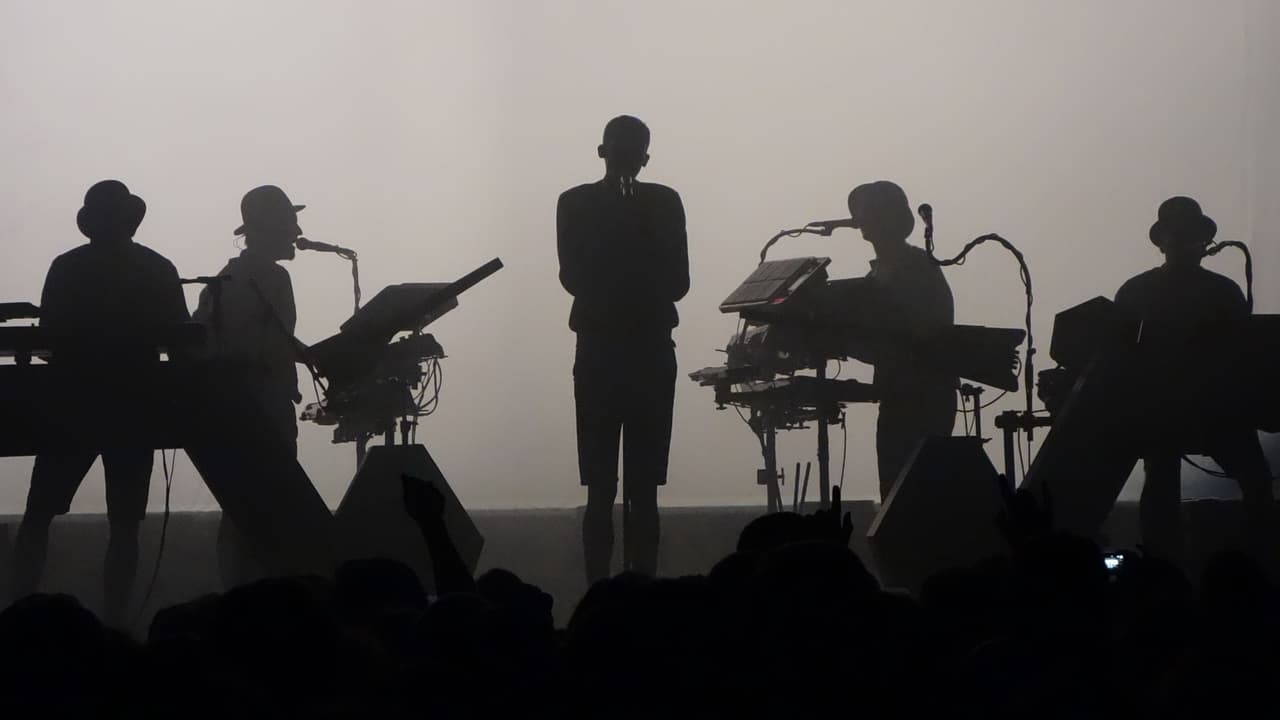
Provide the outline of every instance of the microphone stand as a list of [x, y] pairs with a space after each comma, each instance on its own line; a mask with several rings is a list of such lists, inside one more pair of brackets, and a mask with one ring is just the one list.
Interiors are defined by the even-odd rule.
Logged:
[[[1023, 411], [1010, 410], [999, 414], [993, 423], [1004, 432], [1004, 451], [1005, 481], [1011, 493], [1015, 486], [1014, 449], [1015, 433], [1026, 432], [1029, 447], [1034, 440], [1034, 428], [1051, 426], [1051, 418], [1035, 415], [1034, 402], [1035, 375], [1034, 366], [1035, 347], [1032, 333], [1031, 308], [1033, 295], [1030, 271], [1021, 252], [1008, 241], [995, 233], [984, 234], [967, 243], [958, 255], [948, 260], [936, 258], [933, 236], [934, 232], [932, 206], [923, 203], [918, 209], [918, 213], [925, 225], [924, 235], [926, 252], [929, 259], [941, 267], [963, 264], [968, 253], [976, 246], [990, 240], [998, 242], [1016, 258], [1027, 297], [1025, 323], [1027, 350], [1023, 367], [1025, 398], [1025, 407]], [[975, 409], [980, 410], [980, 405], [975, 402]]]
[[180, 285], [198, 284], [206, 286], [210, 291], [213, 305], [211, 322], [214, 339], [213, 355], [217, 355], [221, 345], [222, 317], [222, 294], [223, 284], [232, 278], [228, 275], [219, 276], [200, 276], [188, 279], [180, 279]]

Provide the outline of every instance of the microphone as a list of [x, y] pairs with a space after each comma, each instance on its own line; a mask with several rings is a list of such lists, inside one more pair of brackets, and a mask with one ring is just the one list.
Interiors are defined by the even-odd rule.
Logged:
[[932, 226], [933, 218], [931, 205], [927, 203], [923, 203], [918, 208], [918, 215], [927, 226]]
[[214, 286], [233, 279], [230, 275], [221, 275], [219, 276], [199, 276], [192, 278], [180, 278], [180, 284], [186, 285], [193, 284], [198, 284]]
[[295, 247], [300, 250], [308, 250], [322, 252], [329, 252], [334, 253], [348, 259], [356, 257], [356, 252], [350, 249], [322, 242], [314, 241], [304, 237], [298, 237], [295, 242]]
[[853, 218], [844, 218], [842, 219], [814, 221], [806, 224], [805, 230], [817, 230], [819, 235], [824, 236], [830, 236], [836, 228], [853, 228]]

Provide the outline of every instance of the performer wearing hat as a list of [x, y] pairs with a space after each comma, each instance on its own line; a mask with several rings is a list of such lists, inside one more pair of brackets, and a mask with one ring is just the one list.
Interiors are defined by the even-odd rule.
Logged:
[[[869, 328], [883, 328], [904, 339], [924, 339], [954, 324], [954, 296], [939, 266], [921, 249], [906, 242], [914, 229], [914, 217], [904, 190], [893, 182], [882, 180], [856, 186], [847, 197], [851, 223], [875, 249], [870, 271], [865, 277], [831, 282], [844, 318]], [[957, 378], [939, 371], [905, 347], [882, 343], [869, 348], [864, 358], [875, 366], [873, 382], [879, 397], [876, 444], [881, 500], [886, 499], [917, 446], [928, 436], [950, 436], [955, 423]]]
[[[170, 260], [132, 240], [146, 212], [145, 202], [117, 180], [104, 180], [88, 189], [76, 223], [89, 242], [58, 256], [50, 266], [42, 292], [40, 324], [65, 338], [55, 345], [50, 363], [69, 380], [84, 382], [96, 402], [127, 412], [130, 382], [142, 379], [159, 359], [156, 347], [129, 340], [129, 335], [186, 321], [189, 317], [178, 274]], [[139, 528], [145, 514], [154, 455], [152, 447], [100, 447], [69, 436], [66, 450], [36, 456], [25, 512], [15, 542], [13, 591], [18, 598], [35, 591], [45, 564], [49, 526], [54, 516], [68, 512], [77, 488], [99, 454], [103, 460], [109, 533], [104, 566], [104, 617], [113, 624], [125, 621], [137, 565]]]
[[[278, 441], [287, 444], [294, 454], [297, 450], [297, 426], [295, 404], [301, 400], [296, 365], [298, 357], [294, 340], [296, 309], [290, 274], [280, 263], [295, 258], [295, 243], [302, 233], [298, 223], [298, 212], [306, 206], [293, 204], [281, 188], [268, 184], [248, 191], [241, 200], [242, 223], [233, 233], [244, 238], [244, 249], [217, 273], [223, 280], [219, 287], [207, 287], [201, 292], [194, 318], [209, 325], [213, 359], [249, 386], [278, 431]], [[237, 584], [249, 578], [253, 564], [229, 520], [224, 517], [219, 530], [219, 553], [226, 584]]]
[[1254, 428], [1230, 408], [1240, 406], [1231, 398], [1207, 397], [1189, 390], [1212, 380], [1203, 373], [1232, 372], [1220, 358], [1222, 334], [1252, 313], [1236, 282], [1200, 266], [1218, 227], [1191, 197], [1172, 197], [1160, 204], [1157, 221], [1150, 227], [1149, 238], [1164, 256], [1164, 263], [1125, 282], [1115, 295], [1115, 304], [1141, 322], [1139, 349], [1143, 371], [1145, 415], [1152, 429], [1144, 447], [1145, 480], [1140, 500], [1140, 521], [1144, 547], [1151, 553], [1176, 562], [1182, 558], [1184, 542], [1180, 522], [1180, 456], [1190, 452], [1208, 454], [1241, 485], [1250, 544], [1260, 560], [1269, 555], [1273, 505], [1271, 473]]
[[560, 196], [557, 208], [557, 235], [560, 283], [574, 297], [568, 323], [578, 336], [573, 369], [580, 483], [587, 487], [588, 497], [583, 523], [584, 557], [588, 582], [608, 576], [614, 539], [612, 513], [617, 493], [620, 435], [627, 516], [626, 539], [633, 570], [655, 573], [659, 543], [658, 487], [666, 483], [677, 362], [671, 334], [679, 319], [675, 305], [687, 292], [690, 284], [684, 210], [679, 195], [671, 188], [634, 179], [648, 162], [649, 128], [636, 117], [620, 116], [608, 121], [598, 151], [607, 171], [601, 180], [569, 189]]

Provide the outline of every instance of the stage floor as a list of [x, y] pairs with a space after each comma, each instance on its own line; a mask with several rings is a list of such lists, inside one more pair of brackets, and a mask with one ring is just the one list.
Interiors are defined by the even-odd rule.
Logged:
[[[486, 540], [478, 571], [496, 567], [509, 569], [554, 595], [557, 620], [564, 624], [587, 587], [582, 575], [580, 536], [581, 509], [473, 510], [471, 516]], [[160, 570], [151, 599], [140, 614], [143, 629], [156, 609], [221, 589], [215, 552], [219, 513], [175, 513], [171, 516]], [[661, 573], [670, 576], [704, 573], [734, 549], [739, 531], [763, 510], [757, 507], [664, 508], [662, 519]], [[99, 602], [101, 565], [107, 532], [105, 515], [73, 515], [58, 519], [53, 526], [44, 591], [72, 593], [96, 611]], [[1224, 546], [1238, 546], [1237, 504], [1233, 501], [1201, 500], [1184, 503], [1185, 527], [1194, 539], [1188, 555], [1190, 572], [1197, 573], [1207, 555]], [[1119, 503], [1103, 531], [1111, 547], [1132, 547], [1137, 537], [1137, 509], [1134, 503]], [[137, 597], [140, 602], [154, 568], [162, 516], [152, 515], [144, 522]], [[846, 503], [857, 526], [853, 547], [874, 572], [864, 535], [878, 508], [871, 502]], [[0, 554], [7, 566], [9, 539], [17, 528], [18, 516], [0, 516], [5, 531]]]

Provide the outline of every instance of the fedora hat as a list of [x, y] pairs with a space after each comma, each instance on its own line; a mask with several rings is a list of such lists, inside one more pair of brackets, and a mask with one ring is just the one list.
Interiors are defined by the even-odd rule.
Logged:
[[297, 212], [302, 210], [307, 206], [293, 204], [281, 188], [273, 185], [263, 185], [248, 191], [243, 197], [241, 203], [242, 224], [234, 230], [234, 235], [243, 235], [252, 230], [296, 231], [300, 233], [297, 221]]
[[91, 239], [131, 238], [139, 227], [146, 213], [146, 204], [141, 198], [131, 193], [125, 184], [117, 180], [103, 180], [90, 187], [85, 195], [83, 204], [77, 214], [77, 225], [82, 234]]
[[1164, 201], [1159, 207], [1158, 218], [1149, 231], [1149, 238], [1154, 245], [1161, 246], [1167, 244], [1166, 239], [1172, 239], [1182, 242], [1190, 242], [1207, 244], [1213, 240], [1217, 231], [1217, 225], [1211, 218], [1204, 214], [1199, 203], [1190, 197], [1174, 196]]

